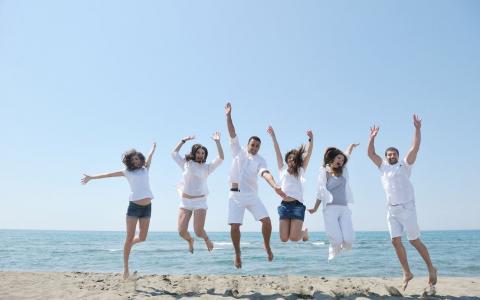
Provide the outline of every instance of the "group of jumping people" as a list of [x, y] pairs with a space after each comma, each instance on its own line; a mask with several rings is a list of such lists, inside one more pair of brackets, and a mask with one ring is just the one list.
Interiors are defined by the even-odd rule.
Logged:
[[[256, 221], [260, 221], [267, 261], [272, 261], [274, 257], [270, 244], [272, 225], [267, 209], [259, 197], [257, 178], [262, 177], [282, 200], [278, 208], [280, 241], [308, 241], [308, 230], [303, 227], [306, 208], [304, 204], [303, 186], [304, 176], [313, 151], [314, 135], [310, 129], [306, 131], [307, 140], [306, 144], [290, 150], [283, 156], [273, 128], [269, 126], [267, 131], [272, 139], [277, 161], [279, 184], [268, 169], [265, 159], [258, 154], [262, 140], [257, 136], [250, 136], [246, 148], [242, 148], [232, 120], [232, 106], [228, 102], [225, 107], [225, 112], [233, 159], [229, 174], [228, 219], [233, 247], [235, 252], [234, 265], [237, 269], [242, 267], [240, 243], [241, 234], [240, 230], [246, 209], [252, 214]], [[407, 238], [425, 261], [429, 274], [428, 284], [433, 289], [437, 281], [437, 271], [432, 263], [427, 249], [420, 239], [420, 232], [417, 220], [413, 186], [409, 178], [419, 150], [421, 137], [421, 119], [414, 114], [413, 119], [415, 132], [412, 146], [403, 160], [399, 160], [399, 150], [393, 147], [387, 148], [382, 159], [375, 151], [374, 142], [379, 130], [377, 126], [371, 127], [368, 145], [368, 156], [379, 170], [387, 199], [387, 222], [392, 242], [403, 271], [403, 289], [405, 290], [413, 275], [409, 267], [406, 251], [400, 239], [405, 231]], [[344, 151], [332, 146], [326, 149], [319, 176], [315, 205], [307, 211], [313, 215], [322, 203], [325, 229], [329, 242], [328, 260], [334, 259], [342, 251], [351, 249], [355, 239], [351, 211], [348, 205], [353, 202], [353, 195], [350, 187], [347, 163], [353, 151], [359, 144], [352, 144]], [[204, 228], [208, 206], [207, 201], [208, 192], [207, 177], [224, 161], [224, 154], [220, 139], [220, 132], [215, 132], [212, 137], [216, 144], [217, 156], [213, 161], [207, 163], [208, 149], [200, 144], [194, 144], [189, 153], [183, 156], [179, 153], [183, 145], [196, 137], [190, 136], [182, 138], [174, 148], [171, 154], [173, 159], [182, 170], [182, 178], [177, 187], [180, 200], [178, 220], [178, 231], [180, 236], [187, 241], [189, 252], [194, 253], [194, 239], [188, 231], [189, 222], [192, 216], [195, 235], [204, 240], [207, 250], [211, 251], [214, 247]], [[85, 174], [81, 181], [84, 185], [93, 179], [125, 176], [128, 181], [131, 191], [126, 217], [126, 238], [124, 246], [124, 279], [129, 277], [129, 255], [133, 245], [146, 240], [151, 216], [151, 202], [154, 197], [150, 189], [149, 172], [152, 159], [156, 146], [155, 142], [147, 158], [141, 153], [133, 149], [123, 154], [124, 170], [91, 176]], [[135, 236], [137, 223], [139, 227], [139, 235]]]

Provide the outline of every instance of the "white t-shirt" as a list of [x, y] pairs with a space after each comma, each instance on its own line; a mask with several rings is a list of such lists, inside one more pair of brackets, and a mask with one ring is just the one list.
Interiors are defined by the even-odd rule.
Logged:
[[410, 178], [412, 166], [407, 163], [406, 159], [393, 165], [389, 164], [387, 160], [384, 159], [379, 169], [381, 173], [381, 179], [386, 195], [388, 204], [393, 205], [404, 204], [415, 200], [414, 191], [413, 186], [409, 178]]
[[187, 194], [191, 196], [197, 196], [206, 195], [209, 193], [207, 185], [207, 177], [221, 164], [223, 160], [218, 157], [211, 163], [199, 163], [192, 160], [187, 161], [185, 158], [180, 156], [178, 152], [172, 152], [172, 157], [179, 166], [184, 171], [182, 180], [178, 183], [178, 189], [179, 193], [183, 193]]
[[258, 192], [257, 175], [261, 176], [263, 172], [268, 171], [265, 159], [258, 154], [254, 155], [249, 154], [246, 150], [240, 147], [237, 135], [236, 137], [230, 140], [231, 149], [234, 160], [231, 167], [230, 174], [230, 183], [239, 183], [239, 189], [241, 193], [257, 194]]
[[124, 176], [126, 177], [128, 181], [130, 186], [131, 192], [129, 199], [130, 201], [134, 201], [143, 199], [148, 198], [152, 199], [154, 198], [150, 188], [149, 181], [149, 169], [145, 167], [141, 167], [143, 168], [135, 170], [130, 172], [127, 168], [123, 172]]
[[303, 167], [299, 168], [299, 173], [298, 177], [293, 175], [288, 172], [288, 167], [285, 163], [283, 167], [280, 171], [280, 176], [281, 188], [284, 193], [288, 196], [297, 200], [303, 203], [303, 189], [304, 175], [305, 171]]

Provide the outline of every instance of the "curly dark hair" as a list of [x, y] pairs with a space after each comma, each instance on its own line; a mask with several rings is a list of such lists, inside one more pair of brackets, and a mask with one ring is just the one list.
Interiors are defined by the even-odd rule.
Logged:
[[332, 168], [333, 173], [338, 176], [342, 175], [343, 171], [343, 167], [347, 164], [348, 160], [348, 158], [344, 153], [344, 152], [334, 147], [330, 147], [325, 151], [324, 158], [324, 162], [323, 166], [325, 167], [333, 162], [336, 156], [339, 155], [343, 155], [344, 157], [344, 162], [341, 168]]
[[[122, 161], [125, 165], [129, 171], [134, 171], [134, 170], [142, 168], [145, 164], [145, 157], [142, 153], [137, 151], [134, 149], [130, 149], [124, 153], [122, 157]], [[136, 167], [133, 165], [132, 158], [137, 155], [142, 162], [142, 163], [140, 167]]]
[[203, 161], [200, 163], [205, 163], [207, 159], [208, 155], [208, 151], [206, 147], [200, 144], [196, 144], [192, 145], [191, 151], [189, 154], [185, 155], [185, 159], [188, 161], [192, 160], [195, 161], [195, 156], [198, 150], [203, 149], [205, 153], [205, 155]]
[[294, 164], [293, 168], [288, 168], [289, 173], [295, 175], [293, 176], [298, 177], [300, 168], [303, 166], [303, 155], [305, 152], [305, 147], [306, 146], [302, 145], [297, 149], [293, 149], [289, 151], [285, 154], [285, 164], [286, 162], [288, 167], [288, 157], [293, 154], [294, 156], [293, 160]]

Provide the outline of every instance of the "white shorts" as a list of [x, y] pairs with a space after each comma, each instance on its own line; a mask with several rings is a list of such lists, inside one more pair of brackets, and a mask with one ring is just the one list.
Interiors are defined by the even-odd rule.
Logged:
[[256, 194], [242, 194], [239, 192], [230, 192], [229, 197], [229, 209], [228, 224], [243, 224], [243, 221], [245, 209], [248, 209], [255, 219], [257, 221], [269, 216], [268, 213], [264, 205]]
[[417, 219], [415, 203], [413, 201], [408, 203], [393, 206], [391, 205], [388, 206], [387, 220], [390, 234], [391, 238], [401, 237], [405, 231], [408, 240], [413, 240], [417, 239], [420, 235], [420, 230], [417, 221]]
[[181, 198], [181, 201], [179, 207], [188, 210], [193, 211], [199, 209], [203, 209], [207, 210], [208, 208], [207, 203], [207, 199], [206, 197], [202, 197], [200, 198], [189, 199], [185, 198]]

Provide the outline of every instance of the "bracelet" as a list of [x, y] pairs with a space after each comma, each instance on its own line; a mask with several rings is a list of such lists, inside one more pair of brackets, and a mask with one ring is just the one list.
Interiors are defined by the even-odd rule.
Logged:
[[307, 140], [310, 142], [313, 140], [310, 138]]
[[183, 139], [180, 141], [183, 143], [187, 142]]

